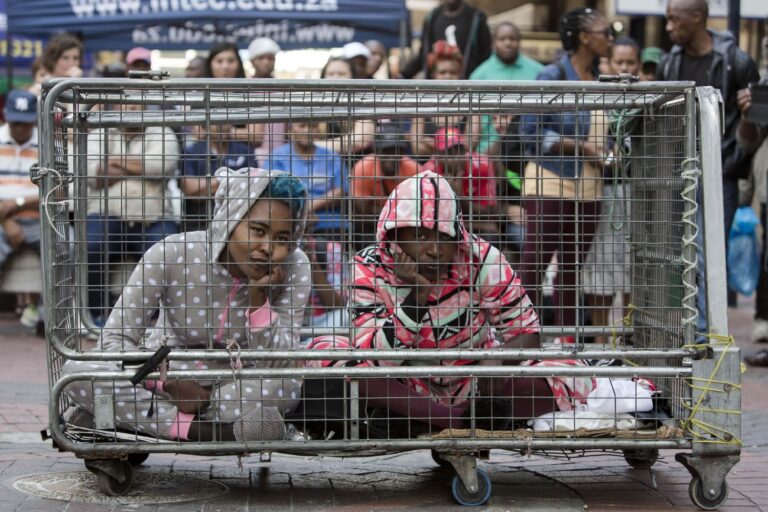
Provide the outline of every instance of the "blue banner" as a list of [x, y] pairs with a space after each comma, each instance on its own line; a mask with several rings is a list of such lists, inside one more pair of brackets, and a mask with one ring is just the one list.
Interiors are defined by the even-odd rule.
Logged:
[[124, 49], [139, 45], [157, 49], [207, 48], [216, 41], [233, 41], [244, 48], [255, 37], [272, 37], [284, 48], [338, 47], [348, 42], [376, 38], [391, 46], [398, 45], [401, 23], [409, 17], [403, 0], [34, 0], [6, 0], [8, 4], [8, 22], [14, 34], [32, 35], [49, 34], [61, 31], [82, 33], [88, 49]]
[[12, 55], [14, 67], [26, 67], [30, 66], [34, 60], [42, 55], [45, 44], [43, 39], [32, 38], [20, 36], [12, 36], [10, 41], [7, 40], [6, 34], [2, 34], [3, 39], [0, 39], [0, 66], [5, 66], [8, 55]]
[[10, 53], [15, 67], [28, 67], [38, 57], [42, 55], [45, 42], [43, 39], [13, 35], [8, 40], [8, 27], [7, 4], [6, 0], [0, 0], [0, 66], [7, 66], [6, 59]]
[[244, 49], [256, 37], [271, 37], [284, 49], [319, 48], [339, 47], [351, 41], [364, 41], [370, 39], [378, 39], [387, 46], [398, 46], [400, 34], [394, 31], [388, 33], [378, 30], [365, 27], [339, 23], [306, 23], [298, 21], [281, 20], [272, 22], [266, 21], [259, 21], [248, 23], [201, 23], [189, 22], [182, 24], [175, 24], [144, 26], [137, 26], [120, 34], [94, 34], [87, 38], [87, 45], [90, 50], [101, 49], [127, 50], [135, 46], [143, 46], [154, 49], [178, 50], [195, 49], [206, 49], [218, 42], [232, 42]]

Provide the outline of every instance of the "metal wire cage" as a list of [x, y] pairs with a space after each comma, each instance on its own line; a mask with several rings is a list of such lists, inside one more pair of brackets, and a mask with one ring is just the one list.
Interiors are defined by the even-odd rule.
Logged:
[[41, 187], [50, 387], [50, 432], [57, 445], [85, 459], [107, 493], [122, 494], [130, 488], [130, 465], [151, 453], [238, 454], [273, 451], [355, 455], [424, 449], [457, 471], [452, 491], [459, 504], [477, 505], [488, 500], [492, 483], [475, 461], [489, 450], [622, 450], [630, 465], [650, 468], [662, 448], [693, 449], [678, 457], [692, 473], [691, 496], [699, 506], [718, 506], [728, 497], [725, 476], [740, 454], [739, 352], [723, 337], [728, 333], [722, 303], [709, 300], [706, 313], [709, 343], [697, 345], [697, 246], [707, 263], [702, 291], [713, 298], [724, 291], [722, 231], [717, 94], [682, 83], [649, 84], [524, 82], [171, 80], [86, 80], [51, 81], [42, 94], [40, 167], [34, 171]]

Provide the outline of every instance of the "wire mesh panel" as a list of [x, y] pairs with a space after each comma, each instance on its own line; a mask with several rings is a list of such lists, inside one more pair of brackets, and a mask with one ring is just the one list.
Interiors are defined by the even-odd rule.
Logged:
[[[686, 424], [691, 406], [691, 359], [707, 356], [695, 347], [697, 158], [692, 89], [683, 85], [434, 82], [85, 80], [60, 82], [45, 91], [41, 177], [45, 217], [46, 300], [56, 305], [47, 333], [51, 342], [52, 431], [59, 444], [83, 456], [110, 459], [129, 452], [239, 453], [261, 451], [373, 453], [432, 447], [441, 461], [452, 465], [470, 495], [483, 483], [466, 459], [486, 449], [622, 449], [632, 465], [652, 464], [657, 448], [691, 446]], [[52, 420], [64, 414], [64, 428]]]
[[[678, 121], [686, 116], [686, 103], [678, 101], [660, 107], [658, 111], [639, 120], [631, 120], [627, 123], [640, 135], [633, 138], [632, 154], [644, 156], [632, 159], [633, 180], [632, 191], [637, 211], [631, 235], [633, 286], [636, 294], [634, 300], [640, 307], [632, 310], [636, 346], [651, 348], [683, 347], [692, 343], [692, 332], [696, 324], [696, 311], [693, 299], [696, 295], [696, 264], [691, 245], [684, 242], [693, 240], [696, 232], [695, 201], [698, 179], [692, 159], [685, 154], [690, 150], [690, 139], [685, 124]], [[666, 388], [669, 396], [685, 400], [687, 396], [684, 383], [661, 379], [658, 384]], [[669, 405], [675, 412], [676, 418], [685, 415], [685, 407], [681, 402], [672, 400]], [[680, 360], [666, 360], [665, 364], [680, 366]]]

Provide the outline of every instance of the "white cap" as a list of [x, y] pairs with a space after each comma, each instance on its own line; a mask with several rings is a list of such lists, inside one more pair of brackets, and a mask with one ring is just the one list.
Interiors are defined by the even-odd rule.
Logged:
[[253, 39], [248, 48], [249, 60], [252, 60], [260, 56], [268, 54], [275, 55], [282, 50], [279, 45], [273, 40], [266, 37]]
[[363, 43], [357, 42], [351, 42], [343, 46], [342, 51], [342, 57], [348, 60], [357, 57], [362, 56], [366, 58], [370, 58], [372, 56], [371, 52]]

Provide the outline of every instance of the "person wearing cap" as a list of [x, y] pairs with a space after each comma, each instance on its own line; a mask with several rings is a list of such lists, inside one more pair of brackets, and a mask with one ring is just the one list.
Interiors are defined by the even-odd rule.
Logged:
[[[8, 93], [4, 109], [6, 124], [0, 127], [0, 268], [10, 256], [25, 247], [31, 247], [39, 252], [40, 236], [39, 203], [38, 188], [31, 182], [29, 171], [31, 166], [38, 161], [37, 96], [27, 90], [15, 89]], [[21, 315], [20, 322], [27, 327], [35, 327], [40, 318], [36, 297], [30, 295], [20, 296]]]
[[253, 40], [248, 47], [248, 51], [249, 59], [254, 69], [254, 74], [253, 78], [274, 78], [274, 72], [276, 56], [281, 50], [280, 46], [272, 39], [266, 37], [262, 37]]
[[[234, 129], [233, 133], [238, 140], [250, 142], [255, 148], [255, 152], [258, 162], [264, 162], [272, 151], [285, 143], [286, 123], [259, 123], [248, 125], [245, 129], [241, 128]], [[248, 47], [249, 59], [254, 69], [254, 78], [261, 79], [269, 79], [274, 78], [274, 71], [276, 60], [276, 56], [282, 49], [272, 38], [262, 37], [253, 40]]]
[[422, 169], [437, 172], [447, 179], [461, 201], [464, 214], [471, 224], [474, 232], [481, 233], [483, 237], [497, 242], [499, 237], [499, 214], [494, 170], [486, 156], [470, 152], [465, 136], [459, 129], [453, 127], [438, 129], [434, 137], [434, 153], [431, 159], [423, 165]]
[[126, 63], [129, 71], [151, 71], [151, 52], [149, 49], [142, 47], [133, 47], [126, 55]]
[[354, 201], [354, 210], [356, 214], [365, 217], [361, 220], [375, 222], [374, 216], [377, 216], [389, 195], [403, 179], [417, 174], [420, 170], [419, 164], [405, 154], [408, 149], [407, 139], [393, 127], [389, 127], [385, 125], [374, 134], [374, 152], [366, 156], [355, 164], [350, 175], [350, 194]]
[[353, 78], [358, 79], [363, 79], [369, 77], [367, 72], [368, 60], [371, 56], [371, 52], [363, 43], [357, 42], [349, 42], [342, 49], [342, 54], [343, 58], [349, 61], [352, 67], [353, 74]]
[[648, 47], [642, 50], [640, 58], [641, 60], [641, 66], [639, 75], [641, 81], [651, 81], [656, 80], [657, 68], [664, 54], [663, 49], [656, 47]]

